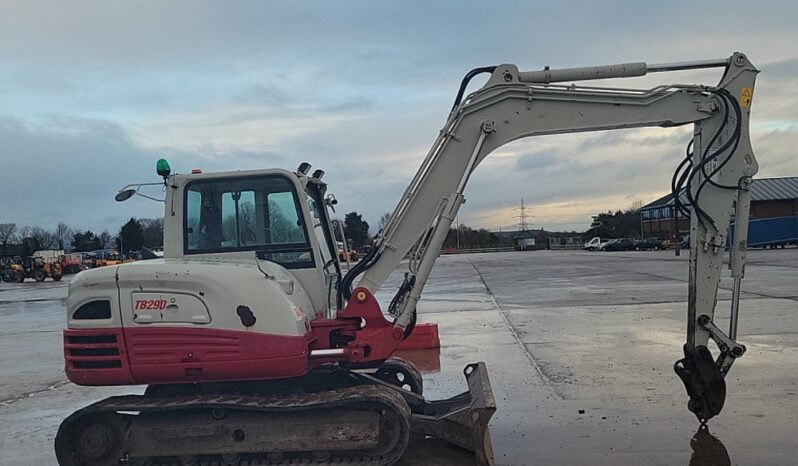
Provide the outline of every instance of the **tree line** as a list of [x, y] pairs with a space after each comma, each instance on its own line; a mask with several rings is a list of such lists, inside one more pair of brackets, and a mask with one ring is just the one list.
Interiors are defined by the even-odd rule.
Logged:
[[11, 250], [19, 251], [22, 255], [27, 256], [38, 250], [65, 250], [77, 252], [87, 252], [104, 249], [115, 249], [122, 253], [139, 250], [143, 247], [154, 248], [162, 247], [163, 241], [163, 219], [140, 219], [132, 218], [124, 224], [116, 235], [112, 235], [107, 229], [97, 234], [90, 229], [74, 228], [63, 222], [59, 222], [54, 229], [50, 230], [35, 226], [20, 226], [15, 223], [0, 223], [0, 254], [6, 255]]
[[[484, 228], [473, 228], [462, 223], [455, 227], [450, 227], [441, 249], [474, 249], [504, 247], [515, 247], [514, 232], [493, 232]], [[369, 227], [368, 223], [362, 220], [361, 215], [356, 212], [351, 212], [345, 216], [345, 234], [347, 238], [353, 240], [356, 248], [364, 244], [371, 244], [373, 237], [368, 234]], [[574, 231], [567, 232], [545, 232], [545, 236], [562, 237], [584, 235]], [[378, 232], [384, 229], [390, 220], [391, 214], [387, 212], [380, 217], [377, 230]]]
[[[642, 201], [634, 201], [633, 205], [626, 209], [599, 213], [593, 216], [590, 228], [583, 232], [572, 231], [554, 232], [547, 231], [541, 236], [546, 237], [557, 237], [580, 236], [587, 238], [598, 236], [605, 238], [640, 238], [641, 232], [640, 209], [642, 205]], [[473, 228], [464, 224], [459, 224], [459, 226], [450, 228], [442, 246], [445, 250], [450, 248], [471, 249], [514, 246], [515, 242], [512, 234], [503, 234], [490, 231], [484, 228]], [[385, 213], [381, 218], [379, 224], [380, 231], [390, 219], [390, 213]]]
[[625, 210], [610, 211], [593, 216], [593, 220], [590, 228], [586, 231], [585, 236], [589, 237], [616, 238], [639, 238], [641, 235], [641, 222], [639, 208], [633, 207]]
[[[107, 229], [98, 234], [88, 229], [74, 228], [60, 221], [53, 230], [49, 230], [34, 226], [19, 226], [14, 223], [0, 223], [0, 254], [7, 255], [11, 246], [22, 246], [24, 255], [31, 255], [35, 250], [58, 249], [82, 252], [113, 248], [124, 254], [145, 248], [157, 248], [163, 246], [163, 218], [138, 218], [133, 217], [121, 227], [118, 233], [113, 236]], [[581, 235], [587, 237], [597, 236], [604, 237], [639, 237], [640, 231], [639, 202], [628, 209], [606, 212], [595, 215], [590, 228]], [[461, 223], [458, 228], [451, 228], [444, 242], [443, 248], [476, 248], [509, 246], [513, 244], [512, 238], [481, 228], [475, 229]], [[369, 233], [370, 225], [355, 211], [345, 214], [344, 231], [347, 239], [352, 240], [356, 249], [371, 243], [372, 239]], [[378, 230], [384, 229], [390, 218], [390, 214], [386, 213], [379, 219]]]

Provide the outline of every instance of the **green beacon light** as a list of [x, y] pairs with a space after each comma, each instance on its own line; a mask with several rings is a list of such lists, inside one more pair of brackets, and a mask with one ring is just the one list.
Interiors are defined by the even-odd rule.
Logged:
[[158, 160], [156, 166], [156, 170], [158, 175], [165, 179], [171, 174], [171, 169], [169, 164], [167, 160], [162, 158]]

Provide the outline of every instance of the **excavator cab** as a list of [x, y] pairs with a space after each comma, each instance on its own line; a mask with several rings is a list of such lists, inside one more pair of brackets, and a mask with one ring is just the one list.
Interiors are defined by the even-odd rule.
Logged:
[[276, 264], [294, 274], [311, 299], [313, 315], [320, 314], [330, 316], [340, 305], [338, 287], [341, 276], [325, 194], [326, 186], [319, 177], [319, 170], [314, 178], [299, 171], [293, 173], [282, 170], [258, 170], [231, 174], [196, 174], [172, 177], [172, 187], [170, 205], [182, 205], [183, 217], [165, 225], [167, 230], [176, 227], [183, 231], [183, 235], [170, 235], [165, 245], [165, 257], [201, 258], [206, 257], [256, 256], [260, 260]]

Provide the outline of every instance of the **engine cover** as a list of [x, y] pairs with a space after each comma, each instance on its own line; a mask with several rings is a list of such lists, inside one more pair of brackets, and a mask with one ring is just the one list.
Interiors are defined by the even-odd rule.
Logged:
[[308, 369], [309, 344], [312, 340], [308, 313], [312, 313], [311, 302], [304, 290], [288, 271], [277, 264], [252, 258], [248, 260], [189, 260], [160, 259], [95, 269], [78, 274], [70, 284], [68, 304], [68, 328], [64, 333], [66, 372], [71, 381], [85, 385], [146, 384], [270, 379], [304, 375]]

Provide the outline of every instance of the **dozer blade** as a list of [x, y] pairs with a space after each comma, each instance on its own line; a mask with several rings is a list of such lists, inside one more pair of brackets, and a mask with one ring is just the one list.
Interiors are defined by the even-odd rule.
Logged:
[[491, 439], [488, 424], [497, 407], [484, 361], [465, 366], [464, 372], [468, 385], [468, 391], [445, 400], [427, 401], [419, 396], [408, 399], [412, 412], [411, 425], [413, 433], [438, 438], [473, 452], [478, 466], [494, 465]]

